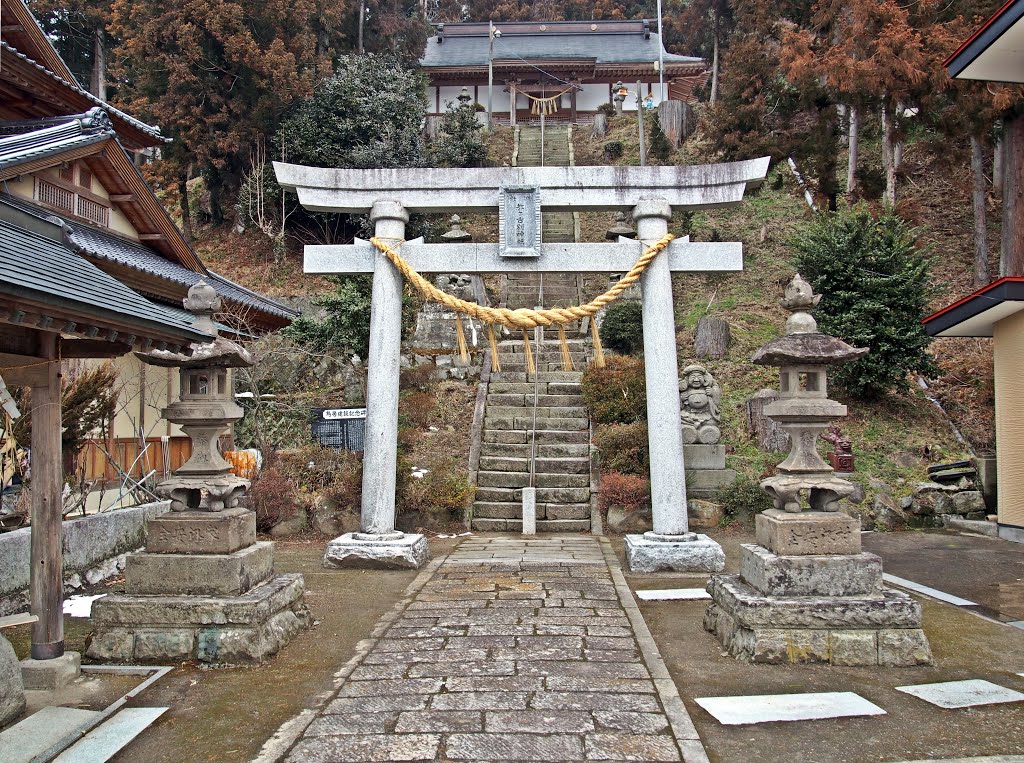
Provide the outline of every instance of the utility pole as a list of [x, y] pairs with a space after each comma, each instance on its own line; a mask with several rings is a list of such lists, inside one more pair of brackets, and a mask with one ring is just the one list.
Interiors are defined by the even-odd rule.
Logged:
[[357, 50], [361, 56], [364, 52], [363, 34], [364, 32], [365, 4], [365, 0], [360, 0], [359, 9], [358, 32]]
[[662, 15], [662, 1], [658, 0], [657, 4], [658, 24], [659, 50], [659, 60], [658, 64], [659, 76], [659, 103], [666, 100], [664, 86], [664, 45]]
[[495, 37], [500, 36], [500, 31], [495, 30], [493, 21], [489, 21], [488, 40], [488, 85], [487, 108], [487, 128], [488, 132], [493, 131], [493, 119], [492, 115], [493, 99], [493, 49]]
[[643, 98], [641, 90], [643, 84], [638, 80], [636, 96], [639, 134], [639, 144], [640, 166], [646, 166], [645, 155], [645, 134], [643, 118]]

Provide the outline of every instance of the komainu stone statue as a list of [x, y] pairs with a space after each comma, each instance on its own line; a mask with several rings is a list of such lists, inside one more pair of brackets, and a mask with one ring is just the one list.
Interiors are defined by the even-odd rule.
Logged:
[[683, 444], [717, 444], [721, 438], [720, 415], [721, 388], [707, 369], [700, 365], [690, 365], [685, 368], [680, 383], [680, 394]]

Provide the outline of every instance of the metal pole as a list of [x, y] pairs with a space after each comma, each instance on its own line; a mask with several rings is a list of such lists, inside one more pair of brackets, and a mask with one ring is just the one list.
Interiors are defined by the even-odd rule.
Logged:
[[545, 166], [544, 152], [545, 144], [545, 115], [543, 111], [541, 111], [540, 118], [540, 128], [541, 132], [540, 149], [540, 165], [541, 167]]
[[659, 95], [659, 102], [666, 100], [664, 86], [664, 45], [662, 15], [662, 1], [658, 0], [657, 4], [658, 24], [659, 48], [659, 86], [660, 90]]
[[645, 166], [645, 133], [643, 121], [643, 102], [641, 90], [642, 84], [639, 80], [637, 83], [637, 95], [636, 93], [639, 134], [639, 142], [640, 166]]
[[492, 116], [493, 94], [493, 53], [494, 31], [493, 21], [489, 21], [489, 28], [488, 57], [488, 85], [487, 108], [487, 128], [489, 132], [493, 129]]

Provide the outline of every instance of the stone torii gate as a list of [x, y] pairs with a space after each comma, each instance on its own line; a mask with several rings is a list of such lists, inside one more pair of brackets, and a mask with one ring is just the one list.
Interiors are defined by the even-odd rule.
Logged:
[[[673, 208], [691, 210], [738, 204], [747, 188], [764, 181], [770, 159], [684, 167], [577, 167], [454, 169], [325, 169], [274, 162], [279, 184], [297, 192], [300, 203], [310, 211], [369, 214], [378, 238], [403, 241], [409, 213], [458, 213], [499, 210], [499, 243], [424, 244], [421, 238], [401, 245], [400, 254], [419, 273], [627, 272], [650, 244], [666, 236]], [[660, 569], [720, 571], [725, 561], [721, 548], [709, 538], [689, 532], [681, 431], [671, 272], [741, 271], [742, 244], [691, 242], [686, 238], [674, 240], [648, 267], [641, 277], [653, 532], [627, 537], [627, 555], [631, 568], [640, 572]], [[305, 247], [305, 272], [320, 274], [373, 273], [361, 516], [361, 532], [343, 535], [329, 543], [324, 564], [420, 567], [429, 556], [423, 536], [395, 531], [395, 492], [403, 277], [390, 261], [369, 242], [358, 239], [351, 245]], [[620, 238], [616, 243], [545, 244], [541, 240], [541, 211], [630, 211], [637, 225], [637, 240]]]

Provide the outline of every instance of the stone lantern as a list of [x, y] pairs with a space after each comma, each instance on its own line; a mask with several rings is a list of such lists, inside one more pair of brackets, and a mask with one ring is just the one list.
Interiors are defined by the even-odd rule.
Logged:
[[838, 511], [840, 499], [853, 493], [854, 485], [834, 475], [832, 467], [818, 454], [817, 440], [834, 419], [847, 416], [847, 407], [827, 397], [827, 366], [855, 360], [869, 353], [867, 348], [855, 348], [838, 338], [819, 333], [816, 321], [808, 310], [817, 305], [821, 295], [814, 295], [810, 286], [798, 273], [788, 285], [780, 304], [792, 312], [786, 324], [788, 334], [759, 348], [752, 357], [752, 363], [779, 367], [780, 389], [779, 399], [765, 407], [764, 413], [788, 433], [791, 445], [789, 456], [777, 467], [777, 474], [762, 481], [760, 486], [773, 497], [775, 508], [794, 513], [802, 511], [801, 495], [805, 493], [811, 510]]
[[[712, 598], [703, 623], [735, 657], [761, 663], [821, 662], [836, 665], [911, 666], [932, 663], [932, 654], [921, 624], [921, 606], [904, 593], [883, 586], [881, 558], [862, 551], [860, 521], [839, 510], [839, 500], [853, 491], [851, 483], [837, 477], [817, 452], [816, 441], [832, 420], [846, 415], [846, 406], [827, 398], [827, 365], [858, 359], [869, 352], [819, 332], [809, 310], [819, 302], [808, 283], [797, 274], [787, 287], [781, 304], [793, 313], [787, 321], [787, 334], [755, 351], [752, 362], [780, 368], [780, 397], [763, 411], [790, 434], [790, 455], [777, 467], [777, 474], [762, 481], [760, 487], [773, 498], [775, 507], [755, 516], [756, 544], [742, 544], [739, 575], [715, 575], [707, 587]], [[811, 510], [803, 510], [804, 495]]]
[[201, 281], [189, 290], [183, 306], [196, 316], [194, 327], [216, 337], [211, 344], [197, 345], [191, 357], [161, 351], [138, 355], [145, 363], [158, 366], [177, 366], [180, 370], [180, 398], [162, 411], [164, 418], [181, 426], [192, 442], [192, 456], [172, 476], [156, 487], [157, 495], [170, 500], [173, 511], [218, 511], [235, 507], [250, 485], [249, 481], [232, 474], [230, 465], [219, 453], [219, 439], [231, 424], [241, 419], [244, 411], [234, 402], [231, 369], [254, 365], [248, 350], [219, 334], [211, 316], [221, 308], [220, 299], [213, 288]]
[[219, 335], [211, 316], [221, 307], [215, 290], [201, 280], [190, 289], [183, 306], [195, 315], [194, 327], [214, 337], [210, 343], [192, 345], [191, 357], [160, 351], [138, 356], [149, 365], [180, 367], [181, 383], [180, 399], [163, 410], [164, 417], [182, 426], [193, 442], [191, 459], [155, 489], [160, 496], [170, 500], [172, 510], [147, 521], [145, 551], [127, 557], [124, 594], [110, 594], [93, 605], [92, 618], [95, 632], [87, 654], [92, 658], [120, 662], [177, 662], [190, 660], [215, 665], [262, 662], [286, 644], [310, 620], [304, 601], [304, 581], [300, 574], [274, 574], [273, 542], [257, 541], [255, 512], [238, 505], [250, 482], [234, 475], [218, 450], [218, 440], [229, 424], [242, 418], [242, 409], [233, 401], [231, 369], [253, 365], [251, 355], [236, 343]]

